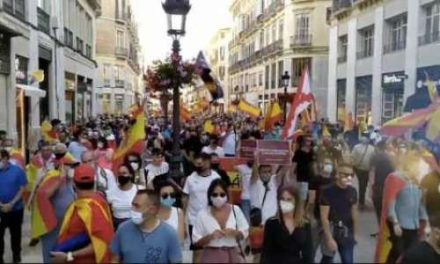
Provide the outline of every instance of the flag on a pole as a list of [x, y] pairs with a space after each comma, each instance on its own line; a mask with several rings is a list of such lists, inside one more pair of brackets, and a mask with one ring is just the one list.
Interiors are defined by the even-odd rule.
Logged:
[[297, 126], [299, 115], [309, 108], [308, 107], [314, 103], [314, 98], [311, 89], [311, 82], [307, 66], [302, 72], [301, 83], [299, 87], [298, 92], [295, 96], [292, 103], [291, 107], [285, 126], [283, 130], [282, 139], [290, 139], [295, 133]]
[[212, 77], [211, 71], [212, 71], [205, 58], [205, 57], [201, 51], [200, 51], [196, 60], [196, 68], [199, 75], [206, 87], [210, 93], [213, 101], [224, 97], [224, 95], [223, 88], [218, 80], [218, 79], [213, 76]]
[[278, 102], [272, 102], [270, 106], [265, 118], [264, 123], [264, 127], [265, 131], [272, 131], [274, 128], [276, 123], [282, 120], [283, 116], [283, 113], [280, 106]]
[[238, 109], [242, 112], [243, 112], [255, 118], [259, 117], [261, 114], [261, 109], [249, 103], [243, 99], [241, 99], [239, 105], [238, 104]]

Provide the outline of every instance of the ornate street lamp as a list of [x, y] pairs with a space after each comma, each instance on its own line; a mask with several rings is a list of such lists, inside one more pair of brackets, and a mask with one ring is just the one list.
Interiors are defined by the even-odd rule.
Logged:
[[[188, 0], [165, 0], [162, 4], [164, 10], [168, 18], [168, 35], [172, 36], [173, 40], [171, 60], [177, 72], [181, 59], [179, 54], [180, 50], [180, 45], [179, 38], [185, 35], [186, 17], [191, 8], [190, 1]], [[181, 156], [180, 149], [180, 94], [179, 89], [181, 84], [177, 82], [174, 82], [173, 89], [173, 144], [172, 157], [170, 161], [172, 178], [177, 178], [180, 173]]]
[[284, 123], [286, 123], [287, 115], [287, 89], [289, 85], [290, 80], [290, 76], [288, 72], [289, 71], [285, 71], [285, 72], [281, 77], [282, 83], [284, 87], [284, 110], [283, 108], [284, 114]]

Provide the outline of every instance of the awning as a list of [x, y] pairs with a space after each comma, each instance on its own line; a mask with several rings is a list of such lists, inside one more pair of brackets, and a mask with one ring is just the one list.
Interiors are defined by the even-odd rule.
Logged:
[[17, 84], [16, 87], [22, 89], [24, 92], [26, 96], [33, 97], [45, 97], [46, 95], [46, 91], [42, 90], [37, 87], [32, 86], [28, 85]]

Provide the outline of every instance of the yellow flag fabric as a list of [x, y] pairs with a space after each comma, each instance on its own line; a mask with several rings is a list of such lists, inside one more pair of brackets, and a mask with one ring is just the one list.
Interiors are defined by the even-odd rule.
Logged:
[[264, 121], [264, 127], [266, 131], [270, 131], [274, 129], [275, 123], [276, 123], [282, 120], [282, 115], [283, 113], [280, 106], [278, 102], [275, 102], [270, 105], [270, 106]]
[[429, 122], [427, 127], [426, 134], [427, 138], [432, 141], [436, 141], [440, 139], [440, 110], [439, 108], [432, 116], [430, 122]]
[[261, 112], [261, 110], [257, 107], [253, 105], [242, 99], [239, 104], [238, 107], [239, 110], [255, 118], [260, 116]]
[[426, 87], [427, 85], [427, 90], [428, 90], [431, 101], [431, 102], [435, 102], [438, 96], [437, 88], [435, 82], [431, 80], [429, 80], [425, 82]]
[[331, 135], [327, 126], [328, 125], [324, 125], [322, 135], [324, 137], [331, 137]]
[[206, 122], [205, 120], [204, 127], [204, 131], [210, 134], [213, 134], [215, 130], [215, 126], [213, 124], [211, 120], [207, 120]]
[[44, 72], [43, 70], [38, 70], [34, 72], [33, 71], [32, 76], [36, 82], [40, 83], [40, 82], [44, 81], [45, 77]]

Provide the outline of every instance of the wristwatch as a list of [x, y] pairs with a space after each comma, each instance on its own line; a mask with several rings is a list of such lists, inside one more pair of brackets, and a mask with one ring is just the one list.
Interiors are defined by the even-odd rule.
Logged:
[[72, 252], [68, 252], [67, 255], [67, 262], [71, 262], [74, 261], [73, 253]]

